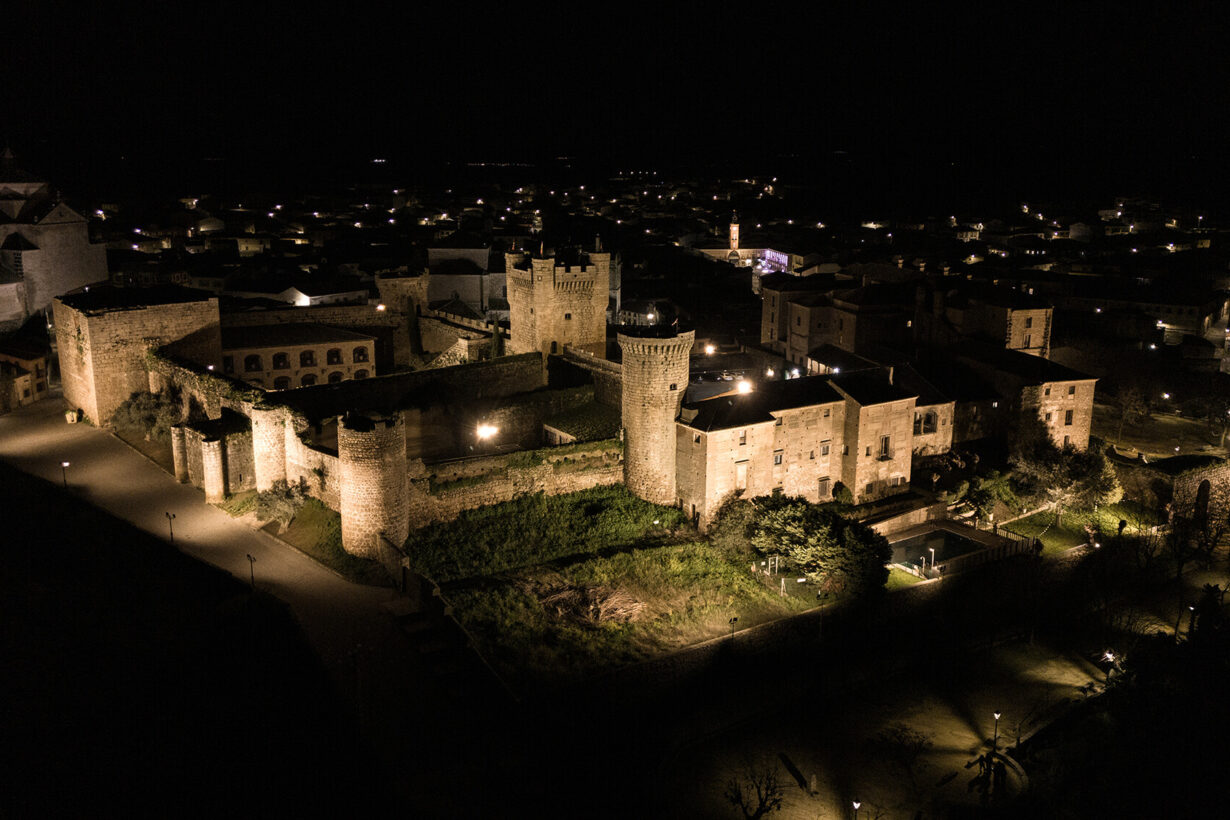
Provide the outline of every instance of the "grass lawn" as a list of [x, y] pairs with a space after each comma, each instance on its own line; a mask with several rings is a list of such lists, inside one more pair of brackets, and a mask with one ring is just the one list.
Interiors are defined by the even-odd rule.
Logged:
[[1124, 425], [1121, 438], [1117, 439], [1119, 432], [1119, 415], [1115, 409], [1107, 405], [1095, 404], [1092, 427], [1092, 434], [1106, 441], [1139, 450], [1152, 458], [1175, 456], [1174, 448], [1179, 445], [1181, 453], [1208, 453], [1224, 455], [1226, 449], [1220, 446], [1220, 435], [1210, 429], [1207, 423], [1168, 414], [1156, 414], [1136, 425]]
[[611, 486], [561, 496], [527, 495], [501, 504], [465, 511], [453, 522], [434, 525], [412, 533], [406, 546], [415, 570], [439, 582], [485, 576], [559, 560], [573, 559], [671, 539], [671, 532], [688, 526], [680, 510], [654, 505], [632, 496], [623, 486]]
[[1055, 514], [1051, 511], [1043, 511], [1005, 525], [1003, 529], [1027, 537], [1039, 537], [1043, 543], [1043, 556], [1051, 556], [1087, 542], [1088, 537], [1084, 529], [1087, 524], [1093, 523], [1104, 537], [1117, 534], [1120, 519], [1129, 522], [1125, 532], [1131, 534], [1158, 524], [1158, 518], [1150, 511], [1132, 502], [1121, 502], [1112, 505], [1102, 507], [1096, 512], [1089, 510], [1065, 510], [1059, 526], [1054, 526]]
[[446, 593], [463, 624], [476, 636], [480, 649], [514, 685], [564, 683], [700, 641], [728, 634], [730, 617], [738, 617], [741, 628], [801, 611], [813, 604], [804, 597], [782, 596], [751, 574], [745, 564], [724, 559], [705, 541], [640, 549], [582, 560], [561, 568], [537, 567], [517, 572], [501, 581]]
[[232, 495], [216, 506], [226, 512], [233, 517], [241, 517], [255, 508], [257, 491], [253, 489], [239, 492]]
[[391, 581], [382, 564], [375, 561], [357, 557], [345, 552], [341, 544], [341, 524], [340, 515], [315, 499], [308, 499], [285, 531], [276, 535], [316, 560], [356, 583], [378, 586], [391, 586]]
[[890, 591], [908, 587], [922, 582], [922, 579], [908, 572], [894, 567], [890, 569], [886, 585], [886, 589]]

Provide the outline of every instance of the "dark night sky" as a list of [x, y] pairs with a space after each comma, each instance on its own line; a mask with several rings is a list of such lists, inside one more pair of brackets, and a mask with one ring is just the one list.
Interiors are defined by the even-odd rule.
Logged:
[[750, 172], [785, 166], [823, 179], [833, 163], [856, 162], [860, 180], [906, 197], [931, 191], [1042, 197], [1132, 190], [1207, 199], [1230, 167], [1225, 147], [1230, 117], [1224, 15], [1214, 3], [999, 4], [846, 10], [816, 8], [804, 17], [763, 11], [754, 4], [685, 4], [648, 11], [609, 3], [582, 13], [575, 4], [427, 10], [407, 2], [392, 13], [363, 12], [316, 16], [201, 4], [196, 12], [168, 14], [156, 4], [139, 17], [44, 3], [10, 17], [7, 29], [29, 33], [6, 42], [1, 135], [45, 174], [78, 183], [122, 155], [165, 180], [189, 179], [184, 160], [213, 155], [276, 178], [385, 154], [408, 167], [438, 168], [443, 160], [541, 160], [566, 153], [583, 163], [661, 166], [726, 158]]

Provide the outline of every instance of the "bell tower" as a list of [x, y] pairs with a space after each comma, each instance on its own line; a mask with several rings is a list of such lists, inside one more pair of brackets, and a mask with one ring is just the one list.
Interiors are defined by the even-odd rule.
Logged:
[[730, 250], [735, 251], [739, 251], [739, 222], [737, 212], [732, 212], [731, 220], [729, 228], [729, 240]]

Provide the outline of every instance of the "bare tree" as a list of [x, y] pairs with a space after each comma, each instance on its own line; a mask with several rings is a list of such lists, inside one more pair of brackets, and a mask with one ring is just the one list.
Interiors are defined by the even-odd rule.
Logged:
[[724, 794], [727, 800], [741, 811], [745, 820], [757, 820], [780, 810], [783, 804], [784, 788], [778, 775], [776, 761], [766, 757], [760, 757], [745, 762], [739, 771], [728, 780]]

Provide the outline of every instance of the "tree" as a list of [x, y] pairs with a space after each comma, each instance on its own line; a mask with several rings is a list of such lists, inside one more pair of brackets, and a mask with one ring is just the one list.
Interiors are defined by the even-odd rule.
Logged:
[[1018, 435], [1011, 457], [1016, 479], [1026, 491], [1055, 510], [1055, 525], [1060, 524], [1063, 511], [1071, 507], [1090, 507], [1118, 502], [1122, 497], [1123, 491], [1113, 466], [1102, 450], [1091, 448], [1081, 452], [1070, 445], [1061, 448], [1056, 447], [1040, 420], [1034, 419], [1035, 424], [1024, 424]]
[[1017, 507], [1019, 500], [1011, 485], [1010, 476], [993, 471], [985, 477], [972, 477], [965, 499], [975, 510], [979, 518], [986, 519], [994, 512], [995, 505], [1000, 502], [1011, 508]]
[[757, 820], [781, 809], [783, 801], [784, 789], [776, 770], [776, 765], [770, 758], [761, 758], [747, 761], [739, 772], [728, 780], [724, 794], [730, 803], [740, 809], [746, 820]]
[[1145, 394], [1134, 385], [1121, 387], [1115, 395], [1114, 405], [1118, 409], [1120, 416], [1116, 442], [1121, 441], [1123, 428], [1125, 423], [1129, 425], [1137, 423], [1147, 417], [1149, 410], [1149, 406], [1145, 399]]
[[782, 554], [810, 580], [831, 593], [847, 593], [861, 597], [883, 589], [888, 573], [886, 566], [891, 557], [891, 548], [885, 538], [869, 528], [844, 517], [830, 505], [815, 505], [800, 497], [773, 496], [754, 500], [756, 514], [752, 526], [751, 545], [762, 554]]

